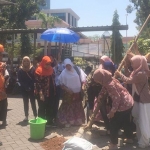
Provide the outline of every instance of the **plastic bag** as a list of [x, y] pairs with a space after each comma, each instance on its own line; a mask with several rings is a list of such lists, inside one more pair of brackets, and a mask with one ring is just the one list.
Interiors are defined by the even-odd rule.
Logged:
[[93, 144], [88, 141], [84, 139], [80, 138], [74, 136], [74, 137], [68, 140], [64, 143], [64, 147], [63, 150], [92, 150], [92, 148]]

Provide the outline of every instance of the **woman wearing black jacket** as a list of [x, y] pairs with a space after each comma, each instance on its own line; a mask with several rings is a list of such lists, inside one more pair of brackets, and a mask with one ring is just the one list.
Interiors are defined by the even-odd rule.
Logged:
[[34, 84], [35, 80], [34, 76], [35, 70], [31, 65], [31, 62], [29, 57], [25, 56], [22, 61], [22, 64], [18, 72], [18, 78], [19, 82], [21, 85], [21, 91], [23, 99], [24, 107], [25, 117], [24, 121], [28, 121], [28, 117], [29, 113], [28, 115], [29, 107], [29, 98], [30, 100], [31, 105], [33, 112], [33, 113], [36, 119], [37, 115], [37, 111], [35, 102], [34, 89]]

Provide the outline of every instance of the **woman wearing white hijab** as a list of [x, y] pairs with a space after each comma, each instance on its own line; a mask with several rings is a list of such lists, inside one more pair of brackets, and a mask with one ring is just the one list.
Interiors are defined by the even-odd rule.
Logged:
[[81, 91], [82, 83], [84, 83], [86, 79], [86, 75], [83, 71], [83, 70], [78, 67], [76, 68], [79, 70], [80, 74], [74, 69], [74, 66], [70, 59], [68, 59], [68, 58], [64, 60], [65, 69], [62, 72], [59, 77], [59, 81], [63, 91], [63, 94], [62, 103], [58, 112], [58, 119], [59, 123], [68, 127], [68, 126], [73, 125], [80, 125], [85, 122], [85, 117], [84, 110], [82, 106]]

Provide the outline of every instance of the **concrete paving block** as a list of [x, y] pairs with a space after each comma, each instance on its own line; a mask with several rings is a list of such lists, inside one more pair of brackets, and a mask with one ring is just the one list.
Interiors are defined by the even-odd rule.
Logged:
[[121, 147], [123, 146], [123, 139], [122, 138], [118, 138], [118, 146]]
[[100, 135], [107, 135], [107, 131], [105, 130], [100, 130]]
[[77, 133], [76, 132], [75, 136], [81, 138], [83, 137], [83, 134]]
[[85, 131], [83, 135], [84, 139], [85, 139], [89, 141], [92, 139], [92, 135], [91, 131], [86, 131], [86, 133]]
[[29, 150], [35, 150], [37, 148], [35, 147], [31, 145], [32, 146], [27, 146]]
[[19, 147], [19, 145], [15, 143], [16, 144], [11, 144], [11, 147], [14, 148], [14, 149]]
[[80, 129], [79, 127], [78, 133], [83, 134], [84, 133], [84, 129], [81, 127]]

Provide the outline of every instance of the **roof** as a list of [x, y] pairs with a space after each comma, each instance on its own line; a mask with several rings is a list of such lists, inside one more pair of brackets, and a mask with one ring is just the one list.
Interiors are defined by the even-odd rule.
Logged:
[[[42, 20], [38, 19], [40, 20], [29, 20], [24, 23], [27, 25], [27, 28], [41, 28], [42, 24]], [[56, 22], [54, 26], [57, 27], [61, 27], [65, 28], [69, 27], [69, 24], [61, 19], [60, 18], [61, 22], [59, 23]]]
[[[116, 29], [119, 30], [126, 30], [128, 29], [128, 25], [123, 25], [119, 26], [100, 26], [84, 27], [73, 27], [67, 28], [74, 31], [74, 32], [78, 32], [93, 31], [111, 31]], [[19, 33], [41, 33], [45, 31], [46, 30], [48, 29], [45, 28], [33, 28], [29, 29], [0, 29], [0, 33], [3, 34], [1, 33], [5, 34], [4, 33], [6, 34]]]
[[133, 40], [134, 40], [135, 37], [122, 37], [122, 39], [123, 43], [127, 42], [127, 43]]

